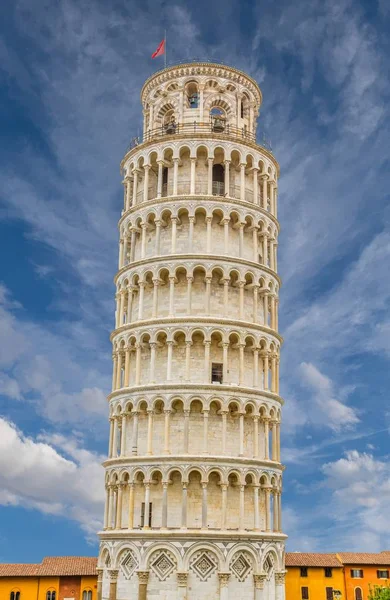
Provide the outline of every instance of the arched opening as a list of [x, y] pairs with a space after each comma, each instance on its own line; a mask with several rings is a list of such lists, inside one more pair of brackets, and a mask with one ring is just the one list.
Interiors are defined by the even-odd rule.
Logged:
[[187, 103], [188, 107], [192, 109], [194, 108], [198, 108], [199, 106], [199, 95], [198, 86], [196, 82], [191, 82], [186, 85]]
[[211, 130], [217, 133], [221, 133], [225, 130], [226, 126], [226, 115], [224, 110], [219, 107], [215, 106], [210, 110]]
[[224, 179], [225, 181], [225, 170], [223, 164], [214, 164], [212, 171], [212, 191], [213, 195], [223, 196], [225, 192]]

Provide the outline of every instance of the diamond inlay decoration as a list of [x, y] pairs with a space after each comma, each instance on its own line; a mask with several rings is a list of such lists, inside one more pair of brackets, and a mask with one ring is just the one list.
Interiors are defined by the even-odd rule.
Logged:
[[246, 557], [244, 553], [240, 553], [234, 558], [231, 564], [231, 569], [233, 573], [237, 578], [240, 582], [244, 581], [252, 570], [251, 561]]
[[201, 581], [206, 581], [217, 569], [217, 564], [214, 560], [209, 553], [202, 552], [199, 554], [197, 554], [191, 563], [191, 570], [194, 571]]
[[152, 561], [150, 565], [152, 569], [159, 579], [161, 581], [163, 581], [169, 577], [176, 567], [176, 563], [172, 555], [165, 551], [160, 551], [157, 555]]
[[130, 579], [134, 572], [138, 567], [138, 562], [133, 552], [132, 551], [128, 551], [121, 562], [121, 569], [123, 572], [126, 579]]

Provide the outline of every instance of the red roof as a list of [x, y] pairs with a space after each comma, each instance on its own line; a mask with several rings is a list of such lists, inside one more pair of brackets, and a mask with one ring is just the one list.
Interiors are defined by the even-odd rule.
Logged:
[[43, 576], [96, 576], [97, 561], [97, 557], [70, 557], [45, 557], [41, 564], [0, 564], [0, 577]]
[[390, 566], [390, 551], [385, 551], [378, 553], [358, 553], [344, 552], [338, 553], [338, 555], [344, 564], [353, 565], [367, 565]]
[[341, 562], [337, 558], [336, 554], [322, 553], [308, 553], [294, 552], [292, 553], [286, 553], [286, 557], [285, 561], [286, 567], [337, 567], [341, 568], [342, 566]]

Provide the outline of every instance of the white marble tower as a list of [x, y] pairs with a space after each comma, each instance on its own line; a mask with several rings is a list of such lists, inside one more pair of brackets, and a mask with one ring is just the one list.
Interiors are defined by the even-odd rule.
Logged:
[[120, 241], [119, 268], [116, 278], [116, 325], [111, 337], [113, 348], [113, 384], [109, 397], [110, 423], [109, 457], [104, 464], [106, 471], [106, 503], [99, 558], [98, 600], [284, 600], [284, 536], [281, 526], [282, 465], [280, 459], [280, 428], [282, 400], [279, 395], [279, 362], [281, 339], [278, 333], [278, 296], [280, 281], [277, 272], [277, 198], [278, 164], [265, 142], [256, 143], [256, 127], [262, 96], [256, 81], [234, 68], [208, 63], [190, 63], [164, 69], [146, 80], [141, 93], [144, 119], [143, 140], [134, 140], [121, 165], [124, 176], [124, 206], [119, 222]]

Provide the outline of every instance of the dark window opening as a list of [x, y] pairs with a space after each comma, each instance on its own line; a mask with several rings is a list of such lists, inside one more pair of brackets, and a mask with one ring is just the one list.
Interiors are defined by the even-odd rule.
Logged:
[[356, 588], [355, 591], [355, 600], [363, 600], [362, 592], [361, 588]]
[[[144, 527], [145, 525], [145, 504], [146, 503], [142, 502], [141, 507], [141, 527]], [[149, 503], [148, 525], [150, 528], [152, 525], [152, 503]]]
[[389, 577], [389, 570], [378, 570], [377, 573], [377, 577], [381, 579], [388, 579]]
[[244, 118], [244, 104], [242, 100], [241, 99], [240, 114], [241, 118]]
[[331, 587], [326, 587], [326, 600], [333, 600], [334, 596], [333, 595], [333, 588]]
[[196, 92], [193, 93], [188, 96], [188, 100], [190, 108], [198, 108], [199, 104], [199, 94]]
[[325, 577], [329, 578], [332, 577], [332, 568], [326, 567], [325, 568]]
[[363, 578], [363, 570], [361, 569], [351, 569], [351, 578]]
[[301, 567], [300, 570], [300, 576], [303, 577], [308, 577], [308, 568], [306, 567]]
[[224, 196], [224, 179], [225, 175], [224, 166], [220, 164], [213, 165], [212, 178], [212, 189], [213, 195]]
[[302, 600], [309, 600], [309, 588], [307, 587], [302, 587], [301, 590], [301, 596]]
[[46, 600], [56, 600], [56, 592], [51, 590], [48, 590], [46, 594]]
[[222, 384], [223, 380], [223, 364], [221, 363], [212, 363], [212, 382], [217, 382], [221, 384]]
[[162, 194], [165, 198], [168, 194], [168, 169], [167, 167], [163, 167], [162, 178]]
[[10, 594], [10, 600], [20, 600], [20, 591], [12, 591]]

